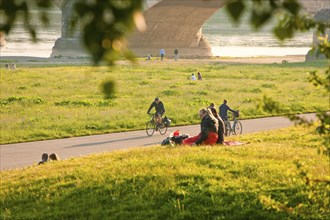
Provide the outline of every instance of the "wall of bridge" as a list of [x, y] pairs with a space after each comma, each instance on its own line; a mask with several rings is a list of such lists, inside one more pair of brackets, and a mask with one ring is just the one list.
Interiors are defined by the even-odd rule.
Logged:
[[201, 0], [163, 0], [158, 3], [144, 12], [147, 26], [146, 32], [135, 32], [128, 37], [129, 48], [139, 55], [144, 56], [149, 53], [153, 55], [158, 55], [161, 48], [166, 50], [168, 55], [173, 56], [173, 52], [175, 48], [178, 48], [181, 56], [212, 56], [211, 47], [208, 42], [203, 36], [201, 27], [205, 22], [209, 18], [224, 5], [225, 1], [217, 0], [211, 0], [207, 1]]
[[[148, 52], [156, 56], [163, 47], [168, 53], [172, 55], [175, 48], [179, 48], [181, 56], [211, 56], [211, 48], [207, 40], [203, 37], [201, 28], [205, 21], [224, 5], [225, 0], [161, 0], [163, 1], [154, 0], [145, 2], [147, 9], [144, 13], [147, 26], [147, 30], [142, 33], [135, 31], [128, 36], [128, 47], [139, 56], [145, 56]], [[62, 31], [61, 38], [56, 41], [51, 56], [74, 56], [74, 54], [82, 55], [85, 53], [79, 39], [70, 33], [70, 23], [72, 7], [75, 0], [69, 0], [67, 1], [58, 1], [54, 2], [62, 9]]]
[[[173, 55], [173, 49], [178, 48], [181, 56], [200, 57], [212, 56], [211, 48], [207, 40], [203, 36], [201, 27], [205, 22], [209, 18], [224, 5], [225, 0], [147, 0], [145, 5], [146, 9], [144, 13], [147, 26], [146, 32], [142, 33], [135, 31], [128, 36], [128, 47], [132, 50], [139, 56], [144, 56], [149, 53], [153, 55], [158, 55], [161, 48], [165, 49], [168, 55]], [[70, 21], [72, 14], [72, 9], [73, 5], [76, 0], [52, 0], [62, 11], [62, 31], [61, 38], [56, 41], [51, 56], [83, 56], [87, 55], [79, 39], [81, 34], [78, 32], [72, 34], [70, 25]], [[323, 8], [330, 8], [330, 0], [300, 0], [308, 12], [315, 14]]]

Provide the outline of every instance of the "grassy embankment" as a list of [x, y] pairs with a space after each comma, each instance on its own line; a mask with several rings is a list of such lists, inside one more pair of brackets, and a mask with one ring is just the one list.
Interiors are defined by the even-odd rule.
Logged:
[[[0, 219], [167, 219], [306, 219], [327, 219], [330, 214], [329, 205], [330, 191], [329, 186], [317, 185], [312, 180], [330, 180], [329, 157], [317, 153], [317, 148], [322, 145], [319, 137], [315, 132], [315, 127], [310, 128], [298, 127], [241, 136], [239, 140], [250, 144], [237, 147], [216, 146], [212, 147], [164, 147], [156, 146], [89, 156], [61, 161], [49, 162], [43, 165], [30, 167], [0, 173], [1, 183], [0, 193], [1, 211]], [[307, 171], [311, 185], [306, 185], [306, 179], [299, 176], [300, 171]], [[295, 162], [303, 164], [300, 170], [296, 168]]]
[[[199, 123], [197, 111], [213, 102], [219, 105], [225, 97], [233, 109], [240, 109], [242, 118], [248, 118], [263, 117], [272, 115], [256, 107], [265, 94], [270, 97], [281, 102], [286, 112], [295, 113], [313, 112], [318, 109], [329, 110], [328, 95], [323, 93], [308, 82], [308, 72], [312, 70], [320, 70], [324, 68], [325, 62], [287, 64], [249, 65], [245, 64], [203, 63], [155, 63], [151, 62], [143, 65], [118, 65], [114, 67], [64, 66], [33, 67], [29, 66], [20, 66], [19, 70], [11, 71], [1, 69], [1, 92], [0, 97], [1, 113], [1, 135], [0, 144], [59, 138], [113, 132], [143, 129], [148, 118], [146, 112], [150, 104], [157, 95], [164, 101], [167, 110], [166, 115], [172, 119], [172, 125], [185, 125]], [[100, 89], [100, 84], [110, 78], [115, 79], [117, 83], [117, 90], [116, 97], [110, 100], [105, 100]], [[203, 74], [203, 81], [191, 81], [186, 78], [198, 71]]]

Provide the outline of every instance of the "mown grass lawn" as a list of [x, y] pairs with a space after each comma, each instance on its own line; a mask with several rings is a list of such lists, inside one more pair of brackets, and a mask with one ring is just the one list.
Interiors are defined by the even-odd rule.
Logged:
[[[206, 107], [212, 102], [219, 106], [225, 98], [232, 108], [240, 110], [242, 118], [254, 118], [272, 115], [257, 108], [264, 95], [280, 102], [284, 113], [299, 113], [314, 112], [318, 110], [329, 110], [328, 95], [320, 88], [315, 88], [308, 80], [308, 72], [313, 70], [324, 71], [325, 62], [286, 64], [251, 65], [243, 64], [227, 64], [219, 62], [205, 63], [154, 63], [150, 62], [143, 65], [118, 65], [114, 67], [68, 66], [55, 66], [41, 67], [23, 66], [14, 71], [0, 70], [1, 90], [0, 97], [1, 131], [0, 144], [40, 140], [143, 129], [148, 118], [146, 114], [148, 108], [155, 97], [160, 97], [166, 108], [166, 114], [172, 121], [172, 125], [180, 125], [197, 124], [199, 120], [197, 112], [201, 108]], [[101, 91], [100, 84], [110, 79], [116, 80], [116, 94], [112, 99], [104, 99], [104, 95]], [[192, 73], [201, 72], [204, 79], [200, 81], [192, 81], [187, 79]]]
[[[314, 127], [293, 127], [289, 128], [237, 137], [240, 141], [252, 143], [246, 145], [233, 147], [216, 146], [190, 147], [178, 147], [156, 146], [126, 150], [58, 161], [0, 173], [1, 181], [0, 199], [1, 207], [1, 219], [275, 219], [328, 219], [330, 213], [329, 206], [330, 191], [329, 184], [323, 184], [322, 181], [330, 181], [329, 157], [316, 152], [322, 146], [322, 142]], [[307, 184], [306, 175], [310, 179]]]

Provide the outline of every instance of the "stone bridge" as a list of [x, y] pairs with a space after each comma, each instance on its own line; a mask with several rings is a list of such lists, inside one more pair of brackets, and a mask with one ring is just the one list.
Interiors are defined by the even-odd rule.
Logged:
[[[147, 26], [147, 30], [143, 33], [135, 31], [128, 36], [128, 46], [138, 56], [145, 56], [148, 52], [156, 56], [159, 52], [160, 48], [164, 48], [167, 52], [167, 56], [172, 56], [174, 48], [178, 48], [180, 52], [180, 56], [188, 57], [205, 57], [212, 56], [211, 48], [207, 40], [203, 36], [201, 27], [214, 13], [224, 6], [225, 0], [146, 0], [146, 9], [144, 13]], [[79, 40], [80, 36], [79, 31], [73, 34], [70, 31], [70, 21], [72, 14], [72, 10], [75, 0], [52, 0], [62, 11], [62, 30], [61, 37], [55, 43], [51, 56], [87, 56]], [[300, 0], [309, 13], [315, 14], [322, 9], [326, 8], [330, 8], [330, 0]]]

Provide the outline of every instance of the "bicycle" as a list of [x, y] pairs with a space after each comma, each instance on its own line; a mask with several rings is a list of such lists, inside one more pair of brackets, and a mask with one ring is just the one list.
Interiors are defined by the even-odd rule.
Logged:
[[152, 116], [150, 120], [146, 123], [146, 132], [148, 136], [152, 136], [153, 135], [155, 131], [159, 131], [160, 134], [163, 135], [167, 132], [167, 128], [168, 128], [167, 124], [166, 124], [163, 119], [161, 124], [158, 124], [157, 119], [155, 115], [156, 114], [148, 114]]
[[230, 136], [231, 134], [235, 135], [239, 135], [242, 134], [243, 126], [242, 128], [242, 123], [237, 119], [239, 116], [239, 112], [238, 110], [236, 115], [236, 113], [231, 114], [233, 115], [233, 126], [231, 126], [230, 120], [228, 120], [224, 121], [225, 125], [225, 132], [226, 136]]

